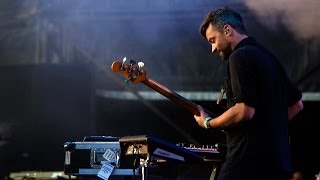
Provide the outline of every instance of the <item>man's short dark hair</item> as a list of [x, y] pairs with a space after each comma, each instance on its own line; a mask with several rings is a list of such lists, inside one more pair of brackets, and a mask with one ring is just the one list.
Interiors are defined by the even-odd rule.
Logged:
[[206, 39], [206, 31], [209, 26], [209, 24], [212, 24], [216, 29], [217, 30], [222, 32], [223, 30], [223, 26], [227, 24], [234, 28], [238, 33], [243, 34], [247, 34], [244, 25], [241, 15], [237, 12], [227, 7], [223, 7], [214, 11], [209, 12], [202, 23], [199, 30], [201, 35]]

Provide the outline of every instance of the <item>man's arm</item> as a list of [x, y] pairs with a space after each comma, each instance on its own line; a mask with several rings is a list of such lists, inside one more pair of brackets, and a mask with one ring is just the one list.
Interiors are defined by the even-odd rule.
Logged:
[[[243, 103], [236, 103], [236, 105], [230, 108], [222, 114], [219, 116], [209, 121], [209, 124], [211, 128], [224, 128], [239, 123], [239, 122], [252, 119], [253, 116], [255, 112], [255, 109]], [[199, 111], [201, 115], [199, 116], [194, 115], [194, 117], [199, 125], [203, 127], [204, 127], [204, 121], [208, 116], [203, 110], [201, 106], [198, 106]]]
[[288, 119], [290, 120], [294, 118], [292, 117], [295, 117], [304, 107], [302, 100], [301, 99], [294, 104], [288, 107]]

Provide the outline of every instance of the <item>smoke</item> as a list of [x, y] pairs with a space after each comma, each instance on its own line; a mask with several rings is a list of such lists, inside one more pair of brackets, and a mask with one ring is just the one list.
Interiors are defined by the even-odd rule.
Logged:
[[320, 17], [320, 13], [319, 9], [320, 5], [320, 1], [318, 0], [264, 0], [258, 0], [260, 1], [252, 0], [245, 0], [244, 2], [247, 7], [255, 12], [259, 16], [262, 23], [268, 27], [272, 26], [274, 29], [277, 25], [277, 23], [281, 23], [288, 27], [289, 30], [296, 34], [297, 38], [301, 40], [309, 39], [318, 38], [320, 37], [320, 23], [318, 23]]

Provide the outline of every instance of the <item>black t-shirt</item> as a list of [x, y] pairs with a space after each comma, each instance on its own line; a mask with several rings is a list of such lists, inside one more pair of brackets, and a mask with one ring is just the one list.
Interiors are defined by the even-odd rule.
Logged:
[[288, 136], [288, 106], [293, 104], [300, 99], [302, 95], [300, 91], [294, 87], [288, 78], [285, 70], [277, 58], [262, 46], [256, 42], [253, 38], [249, 37], [241, 41], [232, 52], [228, 61], [228, 77], [226, 83], [228, 106], [230, 107], [238, 102], [242, 102], [251, 107], [255, 108], [255, 113], [252, 119], [250, 120], [226, 129], [227, 153], [225, 162], [220, 173], [227, 174], [231, 172], [241, 174], [256, 172], [257, 174], [268, 171], [270, 173], [277, 171], [290, 173], [291, 169], [290, 160]]

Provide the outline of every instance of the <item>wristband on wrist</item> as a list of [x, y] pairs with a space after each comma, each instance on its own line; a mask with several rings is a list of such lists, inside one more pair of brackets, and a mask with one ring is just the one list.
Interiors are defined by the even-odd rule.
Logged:
[[210, 120], [212, 120], [212, 118], [211, 117], [207, 117], [207, 119], [206, 117], [203, 123], [204, 127], [207, 129], [211, 128], [210, 127]]

